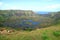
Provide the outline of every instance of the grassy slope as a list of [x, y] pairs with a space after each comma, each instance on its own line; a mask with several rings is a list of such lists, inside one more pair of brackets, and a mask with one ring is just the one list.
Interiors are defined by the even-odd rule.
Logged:
[[4, 34], [6, 35], [2, 34], [2, 36], [0, 33], [0, 40], [60, 40], [60, 25], [56, 25], [54, 26], [50, 26], [52, 27], [45, 28], [34, 30], [30, 32], [24, 31], [17, 31], [8, 35], [9, 34]]

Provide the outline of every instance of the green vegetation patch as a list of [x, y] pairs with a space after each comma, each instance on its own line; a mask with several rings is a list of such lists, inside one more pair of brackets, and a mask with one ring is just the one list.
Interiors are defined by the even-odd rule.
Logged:
[[59, 37], [60, 35], [60, 31], [54, 31], [53, 34], [54, 36]]
[[46, 33], [45, 31], [42, 35], [42, 39], [45, 40], [50, 40], [47, 34]]

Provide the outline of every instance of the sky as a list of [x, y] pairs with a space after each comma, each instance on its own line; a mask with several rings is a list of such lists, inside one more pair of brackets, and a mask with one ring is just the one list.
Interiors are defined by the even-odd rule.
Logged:
[[40, 11], [44, 11], [51, 12], [60, 11], [60, 0], [0, 0], [0, 10], [12, 10], [10, 9], [15, 10], [27, 10]]

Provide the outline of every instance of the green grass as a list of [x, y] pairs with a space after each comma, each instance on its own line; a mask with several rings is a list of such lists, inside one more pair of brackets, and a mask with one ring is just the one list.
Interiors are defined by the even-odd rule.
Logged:
[[54, 31], [53, 34], [54, 36], [59, 37], [60, 35], [60, 31]]
[[60, 40], [60, 25], [54, 25], [56, 26], [52, 26], [47, 28], [43, 28], [35, 30], [28, 32], [30, 31], [26, 32], [28, 31], [16, 31], [12, 33], [8, 34], [7, 33], [5, 34], [0, 34], [0, 40]]
[[43, 40], [49, 40], [49, 38], [47, 34], [45, 33], [47, 32], [44, 32], [41, 37], [42, 37]]

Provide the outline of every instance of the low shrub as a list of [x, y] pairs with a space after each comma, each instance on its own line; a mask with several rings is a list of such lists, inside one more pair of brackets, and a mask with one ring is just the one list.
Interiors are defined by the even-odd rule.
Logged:
[[49, 40], [49, 38], [46, 33], [43, 33], [42, 38], [44, 40]]
[[60, 36], [60, 31], [55, 31], [54, 30], [53, 35], [57, 37]]

